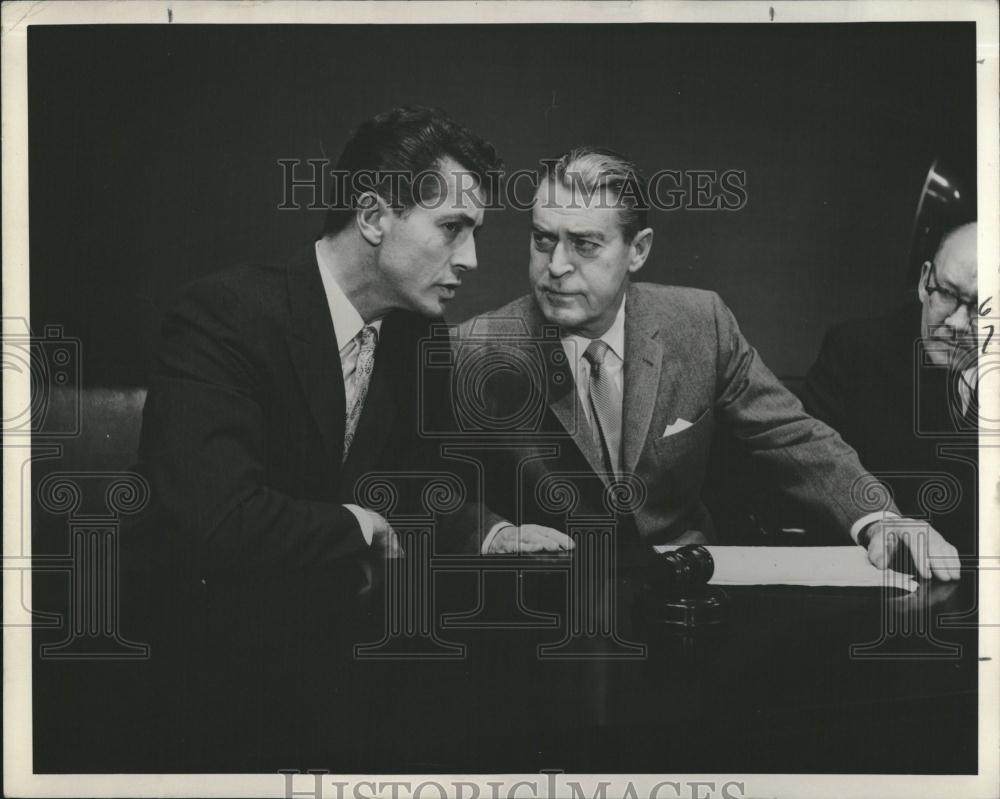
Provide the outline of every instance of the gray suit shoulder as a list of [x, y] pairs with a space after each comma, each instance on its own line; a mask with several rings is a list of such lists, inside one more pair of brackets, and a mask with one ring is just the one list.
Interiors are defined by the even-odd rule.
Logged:
[[499, 308], [474, 316], [459, 325], [457, 335], [459, 339], [478, 338], [493, 336], [504, 336], [527, 335], [529, 331], [528, 320], [534, 300], [533, 295], [525, 295]]
[[716, 292], [697, 288], [649, 283], [633, 283], [634, 306], [632, 311], [661, 317], [669, 324], [690, 323], [703, 322], [710, 318], [714, 319], [725, 304]]
[[661, 301], [688, 304], [712, 304], [720, 299], [718, 294], [714, 291], [690, 287], [644, 282], [637, 282], [632, 285], [637, 291], [650, 295]]
[[[633, 307], [628, 312], [659, 317], [669, 324], [702, 322], [714, 318], [724, 304], [715, 292], [696, 288], [642, 282], [632, 284]], [[475, 316], [461, 324], [458, 329], [458, 338], [521, 335], [529, 332], [529, 320], [533, 313], [534, 296], [527, 294], [501, 307]]]

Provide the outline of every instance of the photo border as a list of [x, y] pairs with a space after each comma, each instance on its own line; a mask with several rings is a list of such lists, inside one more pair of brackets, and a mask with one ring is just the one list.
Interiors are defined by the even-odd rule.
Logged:
[[[948, 0], [944, 2], [673, 2], [646, 0], [631, 2], [357, 2], [269, 2], [254, 4], [185, 0], [181, 2], [8, 2], [2, 6], [3, 310], [5, 340], [30, 318], [28, 284], [28, 208], [27, 27], [32, 25], [119, 24], [421, 24], [576, 23], [755, 23], [760, 24], [931, 21], [976, 21], [978, 176], [979, 218], [1000, 220], [998, 197], [998, 7], [990, 0]], [[998, 783], [1000, 653], [999, 570], [983, 568], [979, 580], [979, 775], [967, 776], [728, 774], [724, 775], [560, 775], [578, 781], [590, 796], [602, 780], [620, 786], [628, 779], [641, 794], [666, 778], [680, 782], [737, 780], [745, 784], [744, 797], [951, 797], [995, 795]], [[285, 796], [285, 778], [280, 774], [252, 775], [37, 775], [32, 773], [32, 627], [11, 625], [25, 592], [31, 593], [31, 573], [27, 570], [22, 581], [4, 579], [4, 791], [9, 796]], [[980, 446], [980, 560], [1000, 565], [1000, 479], [1000, 446]], [[22, 478], [30, 481], [30, 466], [22, 472], [23, 449], [31, 445], [4, 437], [4, 558], [31, 556], [23, 550], [20, 524], [30, 524], [30, 517], [11, 517], [24, 500]], [[979, 226], [979, 262], [990, 267], [979, 270], [979, 296], [1000, 299], [997, 265], [1000, 261], [1000, 229], [994, 224]], [[514, 775], [394, 775], [386, 779], [419, 781], [457, 779], [482, 786], [501, 780], [510, 785], [520, 780], [546, 785], [544, 774]], [[4, 410], [25, 407], [31, 402], [28, 375], [4, 371]], [[1000, 392], [981, 399], [985, 418], [1000, 419]], [[306, 774], [294, 781], [295, 790], [310, 791], [313, 778]], [[372, 775], [341, 775], [337, 781], [361, 781]]]

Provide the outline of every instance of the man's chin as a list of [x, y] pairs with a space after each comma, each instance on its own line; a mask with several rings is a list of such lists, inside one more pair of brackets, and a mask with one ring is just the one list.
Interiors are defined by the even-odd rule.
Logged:
[[953, 338], [930, 338], [931, 346], [947, 358], [949, 365], [963, 368], [976, 362], [978, 355], [976, 341], [957, 340]]
[[576, 328], [578, 319], [577, 315], [566, 311], [565, 309], [558, 309], [543, 305], [542, 310], [543, 316], [549, 324], [557, 325], [561, 328], [571, 330]]
[[579, 314], [575, 313], [575, 309], [570, 307], [556, 305], [548, 300], [549, 299], [543, 294], [540, 296], [536, 296], [537, 303], [542, 313], [548, 323], [557, 325], [567, 328], [573, 328], [579, 320]]
[[428, 318], [438, 320], [444, 318], [445, 308], [445, 303], [437, 298], [411, 306], [410, 310], [415, 313]]

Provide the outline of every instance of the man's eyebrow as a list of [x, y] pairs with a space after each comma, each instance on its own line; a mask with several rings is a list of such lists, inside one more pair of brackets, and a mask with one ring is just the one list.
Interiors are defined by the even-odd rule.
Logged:
[[550, 237], [555, 238], [556, 236], [555, 234], [549, 231], [542, 228], [536, 224], [532, 224], [532, 231], [541, 235]]
[[[968, 295], [947, 278], [938, 280], [939, 285], [947, 290], [959, 298], [964, 298]], [[971, 296], [975, 297], [975, 293]]]
[[469, 227], [481, 227], [483, 223], [482, 219], [477, 226], [475, 218], [468, 214], [463, 212], [456, 212], [445, 216], [442, 220], [442, 222], [460, 222]]
[[603, 233], [595, 230], [594, 231], [585, 230], [581, 231], [570, 231], [568, 235], [576, 239], [589, 238], [596, 239], [600, 241], [605, 241], [605, 237]]

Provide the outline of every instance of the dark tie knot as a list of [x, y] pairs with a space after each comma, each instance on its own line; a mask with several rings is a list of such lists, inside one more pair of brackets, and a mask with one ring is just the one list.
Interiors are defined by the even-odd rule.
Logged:
[[610, 348], [603, 340], [598, 339], [591, 341], [584, 354], [591, 367], [591, 371], [595, 376], [599, 375], [600, 368]]

